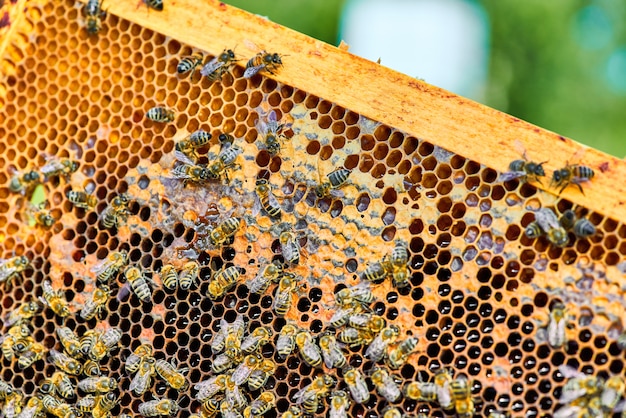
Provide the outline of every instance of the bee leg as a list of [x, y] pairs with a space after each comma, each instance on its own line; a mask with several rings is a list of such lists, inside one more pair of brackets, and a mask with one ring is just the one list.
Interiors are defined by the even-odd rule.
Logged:
[[579, 189], [584, 196], [584, 191], [580, 183], [578, 182], [573, 182]]

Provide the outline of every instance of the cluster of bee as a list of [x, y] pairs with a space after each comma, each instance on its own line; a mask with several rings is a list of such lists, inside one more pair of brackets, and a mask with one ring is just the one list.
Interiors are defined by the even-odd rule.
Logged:
[[563, 376], [568, 379], [563, 388], [559, 402], [563, 406], [552, 415], [556, 418], [571, 418], [594, 417], [598, 418], [609, 417], [616, 413], [623, 413], [626, 409], [626, 401], [620, 399], [626, 394], [626, 381], [623, 376], [612, 376], [606, 379], [596, 376], [587, 375], [567, 365], [560, 365], [559, 370]]
[[8, 331], [2, 336], [2, 341], [1, 346], [2, 354], [7, 361], [11, 362], [16, 359], [19, 368], [23, 370], [31, 366], [37, 361], [43, 359], [47, 350], [42, 344], [34, 339], [31, 334], [30, 321], [40, 310], [40, 306], [34, 302], [28, 302], [22, 304], [19, 308], [11, 312], [4, 322], [5, 326], [9, 327]]
[[549, 208], [540, 208], [535, 214], [535, 220], [528, 225], [525, 230], [525, 235], [529, 238], [534, 239], [543, 236], [553, 245], [562, 248], [566, 246], [569, 242], [568, 231], [572, 231], [577, 238], [586, 238], [595, 234], [596, 230], [595, 226], [586, 218], [578, 218], [573, 210], [566, 210], [559, 219], [556, 214]]
[[469, 380], [463, 375], [453, 378], [453, 374], [448, 369], [442, 368], [437, 371], [432, 382], [412, 382], [405, 385], [403, 389], [404, 396], [410, 399], [419, 401], [436, 402], [443, 410], [453, 411], [460, 417], [473, 417], [475, 410], [474, 402], [472, 398], [472, 386]]
[[[84, 5], [82, 10], [86, 21], [85, 27], [88, 35], [91, 36], [97, 34], [102, 28], [102, 18], [107, 14], [102, 10], [102, 6], [105, 0], [88, 0], [86, 4]], [[141, 0], [141, 2], [145, 3], [148, 9], [153, 9], [158, 11], [162, 11], [164, 7], [163, 0]]]
[[[559, 189], [559, 194], [569, 186], [574, 184], [584, 194], [581, 184], [591, 181], [595, 174], [593, 170], [587, 166], [579, 164], [572, 164], [566, 163], [565, 167], [553, 171], [551, 182], [551, 186]], [[522, 182], [531, 181], [536, 181], [541, 184], [541, 177], [545, 177], [545, 172], [543, 166], [547, 161], [538, 163], [528, 160], [526, 153], [520, 143], [516, 146], [522, 150], [523, 159], [514, 160], [509, 165], [509, 171], [504, 173], [500, 177], [500, 181], [509, 181], [519, 178]]]
[[390, 277], [394, 286], [399, 289], [407, 287], [410, 285], [409, 279], [410, 273], [407, 266], [408, 262], [408, 251], [405, 245], [400, 242], [396, 242], [395, 246], [389, 256], [385, 256], [382, 261], [370, 264], [362, 274], [362, 280], [374, 283], [380, 283], [388, 277]]
[[196, 384], [193, 389], [197, 391], [195, 396], [202, 404], [199, 416], [204, 417], [213, 417], [219, 410], [223, 417], [258, 417], [275, 408], [276, 399], [274, 393], [267, 391], [263, 391], [253, 399], [249, 399], [248, 392], [263, 390], [270, 376], [275, 372], [276, 364], [271, 360], [261, 355], [261, 347], [271, 341], [273, 333], [270, 328], [261, 326], [246, 334], [247, 327], [243, 316], [238, 315], [233, 323], [228, 323], [225, 319], [220, 319], [220, 329], [214, 336], [211, 346], [214, 356], [211, 368], [214, 375]]

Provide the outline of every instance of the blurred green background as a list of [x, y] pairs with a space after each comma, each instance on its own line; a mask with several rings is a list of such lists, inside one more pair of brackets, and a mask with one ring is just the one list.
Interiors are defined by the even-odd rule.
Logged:
[[[485, 98], [483, 102], [487, 105], [621, 158], [626, 157], [626, 2], [614, 0], [515, 0], [466, 0], [485, 9], [490, 37], [488, 75]], [[348, 1], [342, 0], [231, 0], [226, 3], [266, 17], [273, 21], [334, 45], [339, 43], [342, 12]], [[421, 73], [418, 67], [411, 76]], [[406, 50], [409, 54], [411, 49], [407, 44]]]

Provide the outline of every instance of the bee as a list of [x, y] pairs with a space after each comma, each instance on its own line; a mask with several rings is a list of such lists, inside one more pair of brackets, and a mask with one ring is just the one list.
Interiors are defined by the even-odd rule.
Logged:
[[189, 370], [187, 368], [183, 368], [179, 370], [173, 364], [168, 362], [160, 359], [156, 360], [155, 367], [156, 373], [164, 379], [168, 385], [174, 389], [179, 390], [186, 390], [188, 384], [183, 373], [185, 373]]
[[92, 210], [97, 204], [97, 200], [95, 196], [89, 194], [85, 191], [79, 191], [71, 190], [67, 192], [66, 196], [68, 199], [75, 207], [87, 210]]
[[191, 159], [181, 152], [177, 152], [176, 155], [177, 160], [183, 163], [178, 165], [171, 170], [171, 175], [175, 178], [183, 181], [183, 184], [187, 184], [188, 182], [201, 183], [208, 181], [211, 177], [211, 176], [207, 167], [202, 165], [196, 165]]
[[[50, 159], [40, 170], [46, 181], [53, 177], [60, 176], [67, 178], [73, 173], [77, 171], [79, 166], [79, 163], [70, 159], [66, 158], [60, 159]], [[89, 3], [95, 2], [95, 0], [91, 0]]]
[[165, 123], [173, 122], [175, 119], [175, 114], [174, 110], [163, 107], [156, 106], [149, 109], [146, 113], [146, 117], [154, 122]]
[[241, 147], [234, 145], [226, 146], [220, 151], [217, 159], [210, 163], [207, 169], [207, 174], [209, 178], [214, 180], [221, 178], [223, 174], [224, 176], [229, 183], [228, 170], [239, 168], [239, 164], [235, 164], [236, 158], [244, 151]]
[[[146, 355], [141, 358], [138, 369], [136, 374], [132, 380], [129, 386], [129, 390], [139, 396], [146, 392], [150, 386], [152, 377], [156, 374], [156, 360], [151, 356]], [[128, 370], [128, 367], [125, 368]]]
[[[238, 315], [234, 322], [231, 324], [224, 319], [220, 319], [220, 326], [219, 330], [215, 335], [212, 342], [211, 347], [213, 354], [219, 353], [225, 349], [227, 338], [231, 341], [234, 339], [240, 342], [244, 332], [245, 323], [242, 316]], [[232, 341], [229, 345], [232, 346]]]
[[87, 19], [86, 29], [88, 34], [91, 35], [96, 34], [101, 28], [101, 16], [105, 13], [101, 10], [103, 1], [97, 0], [90, 0], [84, 5], [83, 11]]
[[558, 247], [565, 247], [568, 242], [568, 236], [566, 231], [560, 224], [558, 219], [552, 210], [548, 208], [542, 208], [535, 213], [536, 222], [529, 224], [525, 231], [526, 236], [530, 238], [535, 238], [544, 234], [545, 233], [549, 242]]
[[563, 404], [568, 404], [581, 398], [590, 398], [599, 395], [603, 391], [604, 385], [603, 380], [595, 376], [587, 375], [578, 371], [572, 367], [567, 365], [560, 365], [559, 370], [567, 380], [568, 379], [562, 390], [561, 396], [558, 401]]
[[171, 264], [166, 264], [161, 267], [160, 273], [161, 281], [166, 288], [171, 290], [175, 289], [178, 285], [178, 274], [175, 267]]
[[0, 400], [4, 400], [14, 392], [14, 388], [8, 383], [2, 380], [0, 380]]
[[93, 418], [108, 418], [111, 416], [110, 411], [117, 405], [118, 401], [118, 396], [113, 392], [109, 392], [102, 395], [96, 395], [93, 409], [91, 412]]
[[26, 405], [22, 410], [17, 416], [17, 418], [33, 418], [40, 417], [44, 412], [44, 408], [43, 403], [40, 398], [35, 397], [31, 397], [28, 401]]
[[295, 234], [289, 231], [285, 231], [280, 234], [279, 238], [279, 242], [281, 247], [281, 251], [285, 259], [288, 263], [295, 264], [299, 264], [301, 252], [301, 248], [297, 238]]
[[276, 364], [271, 360], [267, 359], [263, 359], [257, 369], [253, 370], [248, 379], [248, 388], [252, 391], [258, 390], [264, 387], [269, 377], [275, 372], [276, 368]]
[[291, 354], [295, 347], [295, 336], [299, 329], [294, 325], [290, 323], [286, 323], [281, 329], [276, 343], [276, 347], [277, 353], [279, 358], [284, 358]]
[[434, 383], [422, 382], [411, 382], [404, 386], [403, 391], [404, 396], [410, 399], [414, 400], [423, 401], [427, 401], [431, 402], [437, 400], [438, 387]]
[[192, 77], [197, 67], [203, 62], [204, 56], [202, 53], [196, 53], [189, 56], [185, 57], [181, 59], [177, 66], [177, 74], [184, 74], [191, 71], [191, 77]]
[[[400, 410], [396, 407], [394, 407], [388, 406], [384, 408], [382, 412], [383, 412], [382, 418], [406, 418], [406, 415], [403, 415]], [[418, 418], [420, 418], [421, 414], [418, 414]]]
[[279, 218], [281, 215], [281, 207], [276, 198], [272, 193], [270, 183], [265, 179], [260, 178], [256, 180], [256, 185], [255, 189], [256, 195], [258, 202], [259, 207], [262, 207], [269, 216], [273, 218]]
[[333, 391], [331, 395], [330, 404], [329, 418], [348, 418], [347, 412], [350, 407], [351, 403], [346, 392], [342, 390], [337, 391]]
[[93, 330], [86, 331], [81, 339], [81, 352], [91, 360], [97, 362], [102, 360], [117, 344], [121, 338], [121, 332], [117, 328], [112, 328], [103, 333], [99, 333]]
[[584, 194], [581, 184], [585, 182], [591, 181], [595, 174], [591, 168], [583, 165], [575, 164], [567, 164], [564, 168], [556, 170], [553, 173], [551, 184], [556, 188], [560, 187], [559, 194], [570, 185], [576, 185], [583, 194]]
[[63, 318], [70, 315], [69, 304], [65, 298], [65, 294], [63, 290], [55, 290], [52, 286], [50, 280], [44, 280], [42, 283], [43, 296], [40, 296], [39, 299], [42, 303], [50, 308], [54, 313]]
[[41, 226], [45, 228], [49, 228], [56, 222], [56, 218], [54, 218], [49, 210], [45, 209], [45, 203], [36, 206], [30, 203], [27, 203], [26, 213], [29, 218], [37, 225]]
[[351, 347], [356, 347], [367, 343], [367, 335], [352, 327], [347, 327], [340, 332], [337, 337], [338, 340], [346, 344]]
[[388, 356], [386, 360], [387, 365], [394, 370], [399, 368], [407, 361], [408, 357], [413, 351], [417, 345], [418, 339], [415, 337], [411, 337], [401, 342], [395, 349], [390, 351]]
[[175, 148], [178, 153], [181, 153], [193, 161], [198, 161], [198, 156], [196, 150], [208, 144], [212, 138], [211, 134], [203, 130], [197, 130], [192, 133], [187, 137], [177, 142]]
[[331, 387], [336, 383], [332, 376], [326, 374], [317, 377], [308, 385], [297, 392], [294, 396], [294, 400], [297, 405], [304, 404], [304, 410], [310, 414], [315, 414], [319, 405], [319, 400], [327, 396]]
[[102, 372], [99, 363], [89, 359], [83, 362], [83, 374], [88, 377], [97, 377], [101, 376]]
[[354, 401], [358, 403], [364, 403], [368, 401], [370, 397], [370, 393], [364, 378], [362, 374], [356, 369], [350, 367], [344, 371], [344, 379], [347, 386]]
[[260, 117], [255, 124], [255, 126], [259, 134], [264, 138], [264, 142], [260, 148], [265, 148], [272, 157], [279, 153], [281, 146], [281, 140], [286, 137], [281, 132], [285, 125], [278, 123], [275, 110], [271, 110], [267, 116], [267, 121], [263, 121], [264, 117]]
[[80, 373], [82, 369], [82, 365], [79, 361], [74, 359], [63, 353], [57, 351], [52, 348], [49, 352], [48, 360], [59, 369], [63, 371], [68, 374], [76, 376]]
[[75, 392], [73, 383], [65, 373], [61, 371], [57, 371], [52, 375], [50, 379], [46, 379], [42, 384], [42, 388], [46, 387], [47, 391], [43, 393], [48, 393], [52, 395], [57, 393], [64, 398], [68, 399], [75, 397]]
[[236, 409], [241, 409], [245, 407], [248, 403], [247, 399], [245, 395], [241, 390], [239, 386], [234, 383], [231, 376], [227, 376], [226, 381], [226, 385], [224, 393], [225, 397], [225, 403], [229, 406]]
[[286, 411], [281, 415], [281, 418], [301, 418], [303, 417], [303, 413], [302, 409], [298, 406], [293, 405], [295, 406], [292, 406]]
[[139, 299], [146, 303], [151, 301], [152, 292], [151, 291], [150, 284], [152, 284], [151, 280], [147, 278], [139, 268], [134, 266], [130, 266], [126, 268], [124, 274], [132, 289]]
[[16, 256], [9, 259], [5, 260], [0, 259], [0, 283], [6, 283], [5, 286], [10, 286], [11, 281], [18, 276], [30, 266], [30, 260], [26, 256], [22, 255], [23, 256]]
[[256, 277], [249, 281], [247, 285], [251, 293], [261, 294], [265, 292], [271, 283], [279, 281], [283, 271], [282, 266], [278, 263], [270, 263], [261, 268], [258, 273]]
[[22, 392], [16, 390], [6, 397], [4, 405], [2, 408], [2, 416], [6, 418], [15, 418], [20, 411], [21, 411], [23, 406], [24, 396]]
[[327, 180], [316, 186], [315, 190], [316, 196], [320, 199], [334, 194], [336, 197], [340, 197], [338, 193], [335, 193], [337, 189], [344, 185], [348, 179], [349, 175], [350, 175], [352, 171], [344, 168], [340, 168], [332, 172], [327, 175]]
[[399, 243], [396, 243], [396, 245], [392, 251], [389, 260], [389, 264], [394, 286], [399, 289], [404, 288], [410, 285], [408, 278], [409, 278], [409, 272], [407, 267], [408, 259], [408, 252], [407, 248]]
[[250, 404], [250, 408], [251, 416], [260, 416], [266, 413], [275, 405], [276, 401], [275, 395], [271, 392], [262, 392], [257, 399], [256, 399]]
[[399, 328], [394, 325], [384, 327], [381, 331], [374, 339], [372, 343], [366, 348], [365, 356], [374, 362], [378, 362], [380, 360], [385, 356], [388, 346], [396, 341], [399, 335]]
[[300, 288], [294, 276], [285, 274], [280, 280], [274, 296], [274, 299], [272, 307], [277, 315], [285, 316], [291, 307], [294, 293]]
[[216, 375], [218, 376], [213, 376], [206, 380], [200, 382], [194, 385], [194, 388], [197, 392], [196, 399], [203, 402], [213, 397], [219, 393], [224, 391], [226, 386], [226, 375]]
[[63, 326], [57, 328], [56, 332], [60, 342], [70, 356], [76, 358], [81, 358], [82, 354], [79, 340], [75, 333], [68, 327]]
[[211, 243], [214, 247], [218, 247], [223, 245], [230, 237], [234, 236], [237, 231], [241, 226], [241, 222], [239, 218], [234, 217], [230, 217], [213, 229], [210, 234], [209, 239]]
[[434, 379], [434, 383], [436, 388], [437, 398], [438, 402], [442, 408], [447, 410], [453, 407], [453, 397], [451, 389], [451, 385], [453, 380], [450, 371], [444, 368], [437, 369]]
[[[4, 325], [8, 327], [12, 327], [17, 324], [23, 324], [33, 317], [39, 310], [40, 305], [35, 302], [31, 301], [23, 303], [16, 309], [8, 313], [4, 321]], [[0, 277], [3, 273], [4, 269], [3, 270], [4, 264], [0, 268]], [[20, 264], [22, 264], [23, 260], [20, 260]], [[28, 261], [27, 257], [25, 261]]]
[[228, 290], [235, 286], [241, 274], [237, 266], [232, 266], [225, 269], [223, 268], [216, 272], [209, 283], [207, 291], [207, 296], [213, 300], [217, 299], [224, 295]]
[[307, 331], [302, 331], [297, 333], [295, 337], [295, 342], [298, 347], [301, 356], [304, 361], [309, 365], [314, 368], [321, 367], [322, 361], [322, 354], [320, 348], [315, 344], [313, 336]]
[[546, 175], [542, 165], [548, 161], [544, 161], [540, 163], [533, 162], [528, 160], [525, 151], [523, 154], [523, 159], [514, 160], [509, 165], [509, 171], [504, 173], [500, 177], [500, 181], [504, 182], [514, 180], [512, 179], [520, 178], [522, 182], [532, 181], [536, 181], [542, 184], [540, 178]]
[[99, 283], [108, 284], [117, 274], [120, 269], [128, 263], [128, 253], [124, 250], [117, 252], [113, 252], [91, 269], [96, 275], [97, 280]]
[[561, 226], [567, 230], [572, 230], [577, 237], [581, 238], [585, 238], [595, 234], [596, 230], [595, 226], [589, 220], [585, 218], [581, 218], [577, 219], [574, 211], [570, 210], [566, 210], [559, 219]]
[[267, 327], [258, 327], [249, 335], [242, 341], [241, 345], [241, 349], [243, 353], [249, 354], [257, 350], [263, 345], [267, 344], [272, 336], [272, 332], [271, 328]]
[[375, 299], [375, 297], [371, 290], [370, 286], [368, 282], [361, 282], [361, 283], [341, 290], [335, 293], [335, 299], [338, 304], [343, 307], [347, 307], [354, 306], [354, 303], [358, 303], [365, 306], [369, 306]]
[[233, 356], [222, 353], [214, 358], [211, 366], [213, 373], [220, 373], [224, 372], [229, 369], [233, 366]]
[[100, 336], [100, 340], [104, 345], [107, 349], [109, 351], [116, 347], [120, 341], [123, 335], [121, 330], [118, 328], [112, 327], [114, 328], [109, 328], [104, 331]]
[[346, 366], [347, 362], [346, 358], [337, 341], [334, 335], [328, 334], [319, 337], [319, 347], [320, 347], [324, 363], [328, 368], [336, 368], [340, 369]]
[[621, 397], [626, 390], [626, 382], [622, 376], [610, 376], [606, 381], [603, 388], [602, 392], [600, 396], [600, 402], [603, 409], [610, 411], [614, 411], [616, 408]]
[[475, 408], [474, 407], [474, 402], [471, 395], [471, 386], [466, 378], [462, 376], [452, 381], [451, 385], [451, 389], [454, 403], [454, 407], [459, 417], [464, 417], [468, 418], [473, 416]]
[[230, 70], [237, 60], [234, 52], [230, 49], [224, 49], [222, 53], [209, 61], [201, 70], [201, 74], [206, 77], [213, 82], [221, 79], [223, 75], [227, 73]]
[[375, 284], [380, 283], [384, 280], [387, 275], [387, 270], [382, 262], [376, 262], [369, 265], [362, 274], [361, 279]]
[[187, 290], [197, 283], [200, 267], [197, 261], [188, 261], [183, 267], [179, 275], [178, 282], [181, 289]]
[[19, 192], [25, 194], [32, 190], [36, 185], [40, 183], [40, 175], [36, 170], [32, 170], [24, 173], [17, 172], [11, 179], [9, 183], [9, 188], [11, 192]]
[[243, 75], [244, 78], [250, 78], [256, 74], [263, 70], [268, 72], [273, 75], [283, 65], [281, 57], [278, 53], [269, 53], [262, 51], [256, 55], [249, 60], [246, 65], [246, 69]]
[[102, 213], [100, 218], [103, 227], [109, 229], [117, 227], [122, 223], [126, 221], [128, 214], [128, 205], [130, 201], [128, 194], [124, 193], [115, 197]]
[[86, 393], [104, 394], [112, 391], [117, 388], [117, 380], [113, 378], [105, 377], [88, 377], [78, 382], [77, 387], [80, 390]]
[[164, 5], [163, 0], [143, 0], [143, 1], [149, 9], [151, 8], [158, 11], [162, 11], [164, 7]]
[[191, 415], [191, 418], [208, 418], [215, 417], [219, 411], [220, 407], [220, 401], [216, 399], [208, 399], [202, 403], [201, 408], [200, 415]]
[[548, 343], [549, 343], [551, 347], [556, 348], [562, 347], [567, 341], [566, 334], [566, 328], [568, 325], [568, 316], [566, 306], [560, 302], [556, 302], [552, 308], [547, 326], [546, 325]]
[[42, 360], [46, 352], [46, 348], [41, 343], [33, 341], [19, 357], [18, 360], [18, 367], [23, 370], [29, 367], [37, 361]]
[[96, 287], [91, 295], [90, 299], [86, 301], [84, 305], [79, 314], [81, 318], [87, 321], [92, 319], [97, 316], [101, 319], [101, 314], [105, 311], [107, 302], [110, 295], [110, 291], [108, 286], [104, 285]]

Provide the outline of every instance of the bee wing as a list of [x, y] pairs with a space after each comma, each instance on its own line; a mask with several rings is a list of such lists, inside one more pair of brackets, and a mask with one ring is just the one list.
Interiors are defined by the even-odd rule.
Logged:
[[14, 267], [3, 268], [5, 269], [0, 270], [0, 282], [4, 282], [5, 281], [12, 275], [17, 271], [17, 267], [13, 266]]
[[312, 359], [317, 360], [321, 360], [322, 358], [321, 351], [317, 345], [311, 340], [306, 342], [303, 347], [303, 351], [306, 355]]
[[107, 258], [105, 258], [99, 262], [90, 269], [91, 272], [97, 275], [101, 273], [111, 267], [112, 262]]
[[231, 377], [233, 383], [238, 386], [242, 385], [249, 377], [252, 369], [245, 364], [245, 362], [241, 362], [235, 369]]
[[248, 287], [251, 293], [259, 293], [265, 287], [269, 280], [264, 276], [263, 271], [260, 271], [255, 278], [254, 278], [249, 282]]
[[260, 71], [265, 68], [266, 65], [264, 64], [260, 64], [262, 65], [247, 68], [244, 73], [243, 76], [245, 79], [250, 78], [256, 74]]
[[587, 390], [583, 388], [575, 390], [570, 390], [563, 392], [560, 398], [559, 399], [559, 403], [564, 404], [566, 404], [586, 395], [587, 394]]
[[561, 364], [558, 368], [565, 378], [585, 378], [586, 376], [585, 374], [570, 366], [566, 364]]
[[225, 65], [225, 62], [221, 61], [218, 60], [218, 57], [215, 57], [205, 65], [203, 67], [200, 72], [202, 76], [209, 76], [218, 70]]
[[174, 155], [175, 153], [175, 158], [179, 161], [185, 164], [191, 165], [191, 166], [195, 165], [195, 162], [190, 159], [187, 155], [180, 151], [176, 150], [175, 149]]
[[384, 349], [386, 345], [379, 333], [374, 340], [367, 348], [364, 356], [375, 362], [379, 361], [384, 355]]
[[131, 287], [130, 283], [126, 282], [119, 290], [117, 295], [116, 298], [118, 301], [122, 301], [126, 300], [129, 296], [131, 292]]
[[500, 177], [499, 181], [504, 182], [510, 181], [521, 177], [527, 174], [523, 171], [510, 171], [501, 174]]
[[131, 382], [129, 386], [129, 390], [133, 392], [137, 395], [140, 395], [146, 392], [149, 386], [150, 380], [150, 375], [140, 372], [138, 372], [134, 377]]
[[44, 166], [39, 169], [40, 173], [47, 177], [48, 176], [52, 173], [57, 172], [55, 171], [63, 170], [64, 168], [63, 164], [58, 160], [54, 159], [47, 162]]
[[313, 394], [309, 389], [310, 384], [309, 386], [305, 387], [301, 389], [294, 395], [293, 400], [296, 404], [300, 404], [305, 402], [308, 398], [309, 399], [314, 396], [314, 392]]
[[560, 228], [560, 225], [558, 219], [555, 214], [551, 209], [547, 208], [541, 208], [535, 213], [535, 217], [537, 222], [542, 229], [546, 232], [554, 228]]
[[343, 197], [344, 197], [345, 193], [341, 190], [335, 189], [331, 189], [329, 192], [330, 196], [331, 196], [334, 198], [339, 199]]

